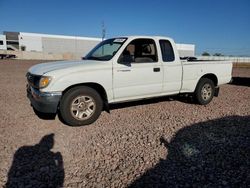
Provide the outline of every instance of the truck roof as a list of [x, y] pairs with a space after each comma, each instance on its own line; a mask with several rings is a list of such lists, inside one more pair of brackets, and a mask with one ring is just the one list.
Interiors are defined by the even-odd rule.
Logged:
[[131, 36], [125, 36], [113, 37], [116, 38], [120, 38], [125, 37], [130, 39], [143, 38], [149, 38], [158, 40], [161, 39], [173, 40], [173, 39], [168, 37], [162, 36], [154, 36], [140, 35], [133, 35]]

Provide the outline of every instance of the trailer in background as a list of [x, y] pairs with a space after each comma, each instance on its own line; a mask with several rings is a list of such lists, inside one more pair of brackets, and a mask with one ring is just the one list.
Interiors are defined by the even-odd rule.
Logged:
[[6, 40], [6, 36], [4, 35], [0, 35], [0, 50], [7, 50]]

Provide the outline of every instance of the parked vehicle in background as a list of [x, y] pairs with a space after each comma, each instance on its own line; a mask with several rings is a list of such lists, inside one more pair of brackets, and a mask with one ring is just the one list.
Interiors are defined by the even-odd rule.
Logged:
[[117, 103], [154, 97], [186, 93], [194, 95], [198, 104], [205, 105], [211, 102], [214, 95], [218, 95], [220, 85], [230, 82], [232, 70], [232, 62], [226, 61], [184, 61], [180, 59], [175, 43], [171, 38], [161, 37], [137, 36], [122, 37], [107, 39], [99, 44], [81, 61], [70, 61], [46, 63], [33, 66], [28, 70], [27, 77], [28, 81], [27, 92], [32, 105], [36, 110], [45, 113], [59, 113], [63, 119], [68, 125], [75, 126], [90, 124], [97, 120], [103, 109], [108, 109], [110, 103]]
[[0, 53], [0, 59], [7, 59], [16, 58], [16, 55], [14, 54]]

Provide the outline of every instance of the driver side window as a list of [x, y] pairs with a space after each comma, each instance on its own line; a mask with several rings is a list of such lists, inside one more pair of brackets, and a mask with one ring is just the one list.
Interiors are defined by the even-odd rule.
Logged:
[[118, 63], [150, 63], [157, 62], [158, 60], [155, 42], [154, 41], [153, 39], [136, 39], [129, 43], [128, 45], [120, 56], [118, 60]]

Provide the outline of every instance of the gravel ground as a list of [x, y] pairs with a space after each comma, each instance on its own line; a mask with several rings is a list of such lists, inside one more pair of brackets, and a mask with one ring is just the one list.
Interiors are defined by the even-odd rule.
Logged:
[[207, 106], [199, 106], [184, 98], [176, 97], [168, 97], [113, 106], [110, 114], [103, 112], [99, 119], [92, 125], [81, 127], [70, 127], [61, 123], [57, 117], [53, 120], [39, 119], [30, 107], [25, 88], [26, 83], [25, 76], [27, 69], [38, 61], [7, 61], [1, 60], [0, 65], [0, 148], [0, 187], [51, 187], [178, 187], [234, 187], [246, 187], [250, 185], [250, 89], [249, 85], [250, 69], [240, 69], [234, 70], [234, 75], [247, 77], [243, 81], [238, 79], [233, 84], [221, 86], [220, 95]]

